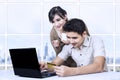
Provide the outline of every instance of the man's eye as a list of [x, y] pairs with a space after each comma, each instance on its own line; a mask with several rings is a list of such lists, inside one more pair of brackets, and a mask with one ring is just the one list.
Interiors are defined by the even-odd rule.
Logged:
[[73, 37], [72, 39], [77, 39], [77, 37]]
[[69, 39], [71, 38], [67, 36], [68, 40]]

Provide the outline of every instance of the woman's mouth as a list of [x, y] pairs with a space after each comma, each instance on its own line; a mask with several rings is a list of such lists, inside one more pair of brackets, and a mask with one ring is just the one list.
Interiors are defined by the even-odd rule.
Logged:
[[57, 26], [56, 28], [61, 28], [61, 26]]

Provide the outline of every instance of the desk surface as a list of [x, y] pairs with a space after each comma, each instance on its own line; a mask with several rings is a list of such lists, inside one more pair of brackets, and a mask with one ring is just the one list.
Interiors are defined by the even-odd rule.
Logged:
[[[120, 80], [120, 72], [104, 72], [102, 73], [91, 74], [85, 75], [81, 75], [66, 77], [61, 77], [55, 76], [47, 78], [43, 78], [41, 79], [48, 80]], [[13, 72], [13, 70], [0, 70], [0, 80], [39, 80], [42, 78], [31, 78], [23, 77], [15, 76]]]

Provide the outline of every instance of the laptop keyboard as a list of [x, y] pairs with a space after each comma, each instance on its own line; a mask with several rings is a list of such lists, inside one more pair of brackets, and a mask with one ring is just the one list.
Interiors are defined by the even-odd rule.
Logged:
[[43, 71], [42, 73], [41, 71], [42, 77], [46, 77], [55, 76], [57, 74], [54, 72]]

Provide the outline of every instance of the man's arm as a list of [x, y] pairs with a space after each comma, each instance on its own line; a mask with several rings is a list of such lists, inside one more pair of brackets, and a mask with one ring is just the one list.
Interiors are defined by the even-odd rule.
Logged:
[[75, 73], [76, 75], [79, 74], [87, 74], [92, 73], [103, 72], [105, 63], [105, 58], [103, 56], [99, 56], [94, 58], [94, 62], [92, 64], [85, 66], [79, 67], [75, 69]]
[[58, 55], [52, 62], [52, 63], [57, 65], [57, 66], [61, 65], [64, 61], [65, 60], [61, 59]]
[[85, 66], [79, 67], [75, 67], [71, 68], [73, 67], [62, 66], [58, 67], [56, 65], [55, 70], [57, 75], [61, 76], [65, 76], [78, 75], [87, 74], [101, 72], [105, 69], [104, 68], [105, 58], [102, 56], [97, 56], [99, 57], [95, 57], [94, 60], [93, 64], [92, 64]]

